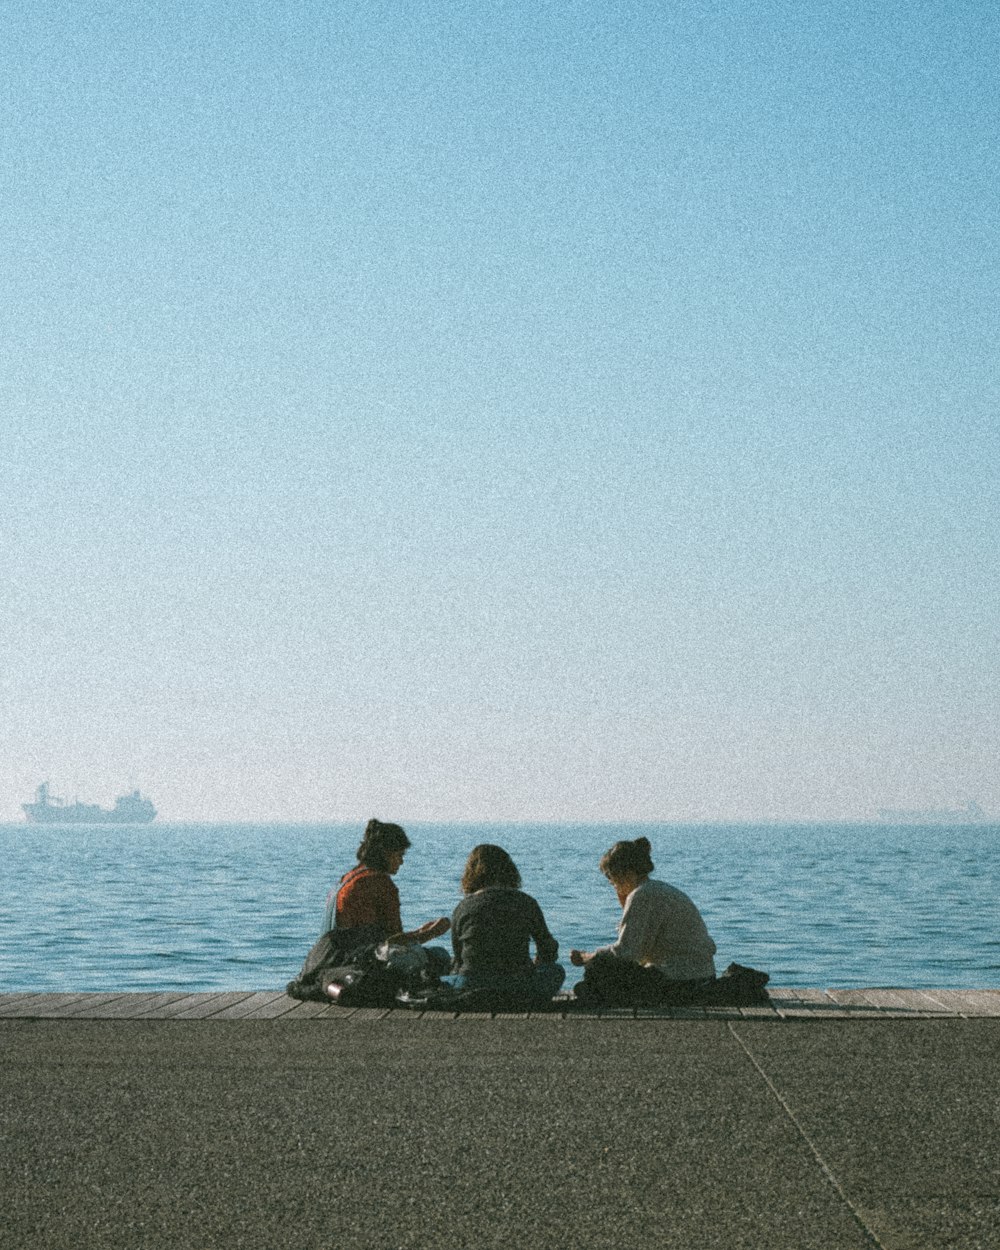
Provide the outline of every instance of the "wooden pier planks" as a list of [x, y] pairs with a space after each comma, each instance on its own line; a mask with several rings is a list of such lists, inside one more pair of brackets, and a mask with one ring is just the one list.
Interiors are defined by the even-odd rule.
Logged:
[[60, 1018], [73, 1015], [75, 1010], [84, 1010], [89, 1006], [96, 1006], [98, 1002], [105, 1002], [118, 996], [111, 994], [88, 994], [77, 992], [75, 993], [47, 993], [27, 996], [10, 1005], [0, 1003], [0, 1017]]
[[698, 1008], [576, 1009], [567, 1004], [563, 1011], [510, 1013], [466, 1013], [339, 1007], [333, 1004], [294, 1000], [279, 990], [186, 993], [176, 992], [32, 993], [20, 992], [0, 994], [0, 1020], [80, 1020], [281, 1021], [366, 1024], [392, 1023], [448, 1024], [465, 1020], [503, 1022], [545, 1021], [704, 1020], [810, 1020], [976, 1018], [1000, 1018], [1000, 990], [818, 989], [776, 987], [770, 991], [771, 1005], [748, 1008]]
[[211, 1004], [225, 996], [220, 993], [194, 993], [183, 995], [179, 998], [174, 995], [159, 996], [137, 1012], [133, 1018], [149, 1020], [158, 1019], [175, 1019], [189, 1009], [197, 1009], [202, 1012]]
[[142, 1011], [162, 1003], [164, 998], [177, 999], [184, 997], [181, 993], [168, 994], [160, 993], [122, 993], [106, 997], [95, 994], [88, 995], [58, 1014], [61, 1016], [70, 1016], [75, 1019], [133, 1019]]
[[0, 1017], [11, 1014], [18, 1003], [37, 998], [37, 995], [27, 992], [0, 994]]
[[966, 1018], [1000, 1016], [1000, 990], [930, 990], [925, 992], [930, 999], [940, 1004], [943, 1009], [951, 1014], [958, 1014]]
[[838, 1005], [849, 1010], [851, 1015], [883, 1016], [888, 1015], [900, 1017], [950, 1014], [928, 994], [922, 991], [875, 988], [870, 989], [830, 990], [829, 994]]
[[768, 986], [768, 993], [774, 1008], [781, 1019], [807, 1019], [821, 1016], [825, 1018], [842, 1017], [846, 1014], [826, 990], [799, 988], [773, 988]]
[[244, 1020], [257, 1019], [272, 1020], [288, 1014], [297, 1006], [298, 1000], [292, 999], [285, 992], [271, 991], [248, 993], [238, 1002], [223, 1005], [219, 1012], [211, 1017], [216, 1020]]

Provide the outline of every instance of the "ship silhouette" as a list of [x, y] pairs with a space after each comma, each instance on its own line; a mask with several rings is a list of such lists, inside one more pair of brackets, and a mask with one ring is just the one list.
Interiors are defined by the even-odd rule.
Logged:
[[101, 824], [147, 824], [156, 817], [156, 809], [150, 800], [142, 796], [138, 790], [118, 797], [112, 809], [105, 809], [95, 804], [87, 804], [76, 801], [69, 803], [50, 794], [48, 783], [44, 781], [36, 790], [34, 802], [22, 805], [27, 820], [34, 823]]

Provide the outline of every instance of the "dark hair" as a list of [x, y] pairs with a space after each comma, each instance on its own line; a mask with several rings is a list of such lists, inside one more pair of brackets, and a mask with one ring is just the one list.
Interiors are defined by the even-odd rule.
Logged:
[[487, 887], [498, 886], [521, 889], [521, 878], [519, 872], [510, 855], [502, 847], [492, 844], [480, 844], [473, 849], [467, 860], [461, 881], [462, 892], [467, 895]]
[[391, 853], [406, 850], [411, 844], [402, 827], [398, 824], [382, 822], [373, 817], [366, 826], [363, 839], [357, 850], [357, 860], [366, 867], [383, 872], [388, 870], [388, 857]]
[[623, 873], [634, 873], [643, 877], [653, 871], [654, 866], [650, 856], [651, 844], [647, 838], [641, 837], [633, 841], [618, 841], [605, 853], [600, 862], [600, 871], [610, 879], [619, 876]]

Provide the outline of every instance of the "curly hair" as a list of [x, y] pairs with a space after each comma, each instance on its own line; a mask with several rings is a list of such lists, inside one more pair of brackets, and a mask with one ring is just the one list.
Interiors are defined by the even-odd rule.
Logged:
[[467, 860], [461, 881], [461, 889], [466, 896], [484, 888], [500, 886], [519, 890], [521, 886], [520, 873], [511, 857], [502, 847], [492, 844], [480, 844], [472, 850]]
[[623, 873], [634, 873], [640, 876], [646, 876], [654, 870], [654, 865], [650, 855], [651, 843], [647, 838], [641, 837], [633, 841], [623, 840], [615, 843], [600, 860], [600, 871], [611, 880]]
[[357, 850], [357, 859], [359, 863], [374, 870], [384, 872], [388, 870], [388, 857], [391, 853], [406, 850], [411, 844], [403, 828], [397, 824], [385, 822], [372, 818], [366, 826], [362, 841]]

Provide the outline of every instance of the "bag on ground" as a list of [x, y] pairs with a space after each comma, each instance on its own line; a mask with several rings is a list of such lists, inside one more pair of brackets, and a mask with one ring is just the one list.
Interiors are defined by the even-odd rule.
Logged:
[[386, 936], [380, 926], [371, 925], [345, 930], [331, 929], [322, 935], [308, 952], [299, 975], [286, 986], [286, 993], [297, 999], [326, 1001], [325, 984], [329, 983], [333, 972], [349, 969], [359, 972], [366, 972], [376, 962], [376, 949]]
[[764, 987], [769, 979], [769, 974], [731, 962], [720, 977], [698, 981], [670, 981], [657, 969], [601, 952], [587, 964], [583, 979], [574, 990], [575, 997], [582, 1003], [608, 1007], [669, 1006], [742, 1006], [765, 1005], [770, 1001]]

